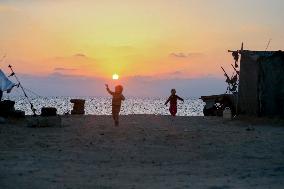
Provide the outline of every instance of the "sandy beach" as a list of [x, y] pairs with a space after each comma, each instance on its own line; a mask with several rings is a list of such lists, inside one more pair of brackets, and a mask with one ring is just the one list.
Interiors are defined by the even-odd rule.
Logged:
[[248, 121], [251, 119], [228, 121], [215, 117], [178, 117], [147, 115], [130, 115], [121, 117], [121, 127], [114, 127], [110, 116], [62, 116], [62, 127], [31, 128], [26, 126], [26, 121], [11, 120], [8, 124], [0, 124], [0, 188], [7, 189], [47, 189], [64, 188], [68, 189], [89, 188], [107, 189], [111, 188], [134, 189], [150, 188], [163, 189], [168, 188], [183, 189], [187, 188], [216, 189], [251, 188], [283, 188], [284, 182], [284, 129], [283, 121], [267, 120], [260, 120]]

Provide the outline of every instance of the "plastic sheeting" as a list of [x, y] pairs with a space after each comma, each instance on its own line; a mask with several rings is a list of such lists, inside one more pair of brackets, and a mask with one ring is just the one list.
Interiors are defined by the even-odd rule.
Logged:
[[8, 79], [1, 69], [0, 70], [0, 90], [3, 91], [8, 91], [12, 89], [15, 85], [15, 84]]

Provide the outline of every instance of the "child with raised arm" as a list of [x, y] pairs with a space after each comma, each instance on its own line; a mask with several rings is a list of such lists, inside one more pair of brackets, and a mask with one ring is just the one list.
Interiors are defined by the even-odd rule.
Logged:
[[123, 86], [119, 85], [115, 86], [115, 90], [114, 92], [110, 90], [107, 84], [106, 85], [105, 84], [106, 88], [106, 89], [111, 96], [112, 94], [112, 114], [115, 124], [115, 126], [119, 126], [119, 113], [121, 108], [121, 104], [122, 100], [125, 100], [125, 98], [122, 93], [123, 89]]
[[177, 100], [185, 101], [182, 98], [177, 95], [176, 94], [176, 90], [174, 89], [171, 90], [171, 95], [165, 103], [165, 105], [169, 104], [167, 103], [170, 102], [170, 106], [169, 110], [172, 116], [175, 116], [177, 112]]

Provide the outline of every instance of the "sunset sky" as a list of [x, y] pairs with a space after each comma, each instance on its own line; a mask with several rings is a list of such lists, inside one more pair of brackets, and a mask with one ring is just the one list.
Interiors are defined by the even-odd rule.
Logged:
[[6, 58], [0, 65], [1, 69], [7, 71], [7, 65], [12, 64], [20, 74], [36, 77], [48, 77], [55, 74], [91, 78], [111, 79], [112, 74], [117, 73], [121, 78], [136, 77], [150, 77], [156, 79], [187, 79], [224, 78], [219, 66], [230, 69], [229, 63], [233, 62], [231, 55], [227, 53], [227, 49], [238, 49], [243, 41], [245, 49], [264, 50], [269, 39], [271, 39], [269, 50], [275, 50], [284, 49], [284, 0], [220, 0], [216, 1], [210, 0], [114, 0], [61, 0], [57, 1], [49, 0], [0, 0], [0, 56], [7, 54]]

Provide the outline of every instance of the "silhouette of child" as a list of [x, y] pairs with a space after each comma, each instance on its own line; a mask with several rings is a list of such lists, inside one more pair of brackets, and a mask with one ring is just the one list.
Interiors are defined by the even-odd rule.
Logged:
[[171, 90], [171, 95], [165, 103], [165, 105], [169, 104], [167, 103], [170, 102], [170, 106], [169, 110], [172, 116], [175, 116], [177, 112], [177, 100], [185, 101], [183, 100], [185, 99], [183, 99], [177, 95], [176, 94], [176, 90], [174, 89]]
[[123, 89], [123, 86], [119, 85], [115, 86], [115, 92], [111, 91], [106, 83], [106, 89], [111, 96], [112, 94], [112, 114], [115, 124], [115, 126], [118, 126], [119, 124], [119, 114], [121, 107], [121, 101], [124, 100], [125, 100], [125, 98], [122, 93]]

